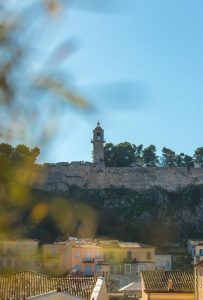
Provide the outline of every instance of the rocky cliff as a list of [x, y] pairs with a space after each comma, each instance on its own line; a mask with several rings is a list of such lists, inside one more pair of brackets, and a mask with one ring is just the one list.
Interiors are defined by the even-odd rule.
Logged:
[[142, 168], [132, 167], [124, 168], [113, 167], [101, 168], [91, 163], [83, 163], [77, 162], [75, 163], [67, 163], [45, 164], [42, 167], [42, 172], [41, 172], [35, 187], [38, 189], [46, 191], [51, 191], [64, 192], [68, 190], [70, 186], [76, 186], [85, 189], [98, 189], [119, 188], [123, 188], [140, 191], [152, 188], [152, 187], [157, 186], [161, 187], [169, 191], [174, 191], [192, 184], [197, 185], [203, 184], [203, 168], [192, 168], [190, 171], [185, 168]]

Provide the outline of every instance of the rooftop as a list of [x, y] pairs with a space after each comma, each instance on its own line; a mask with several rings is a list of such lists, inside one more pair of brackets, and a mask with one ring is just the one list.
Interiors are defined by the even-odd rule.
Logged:
[[146, 244], [133, 242], [125, 242], [117, 240], [109, 240], [89, 239], [81, 239], [73, 238], [66, 242], [59, 242], [52, 244], [45, 244], [49, 246], [52, 245], [53, 245], [57, 246], [70, 244], [71, 246], [75, 248], [79, 247], [86, 248], [90, 247], [93, 248], [154, 248], [156, 247], [152, 246]]
[[118, 245], [122, 248], [155, 248], [155, 247], [145, 244], [141, 243], [129, 242], [118, 242]]
[[67, 292], [74, 296], [77, 296], [89, 300], [96, 283], [96, 278], [78, 277], [59, 277], [55, 278], [31, 272], [20, 272], [5, 276], [0, 276], [0, 296], [2, 300], [6, 299], [7, 300], [11, 299], [13, 300], [22, 299], [20, 298], [26, 299], [29, 297], [43, 294], [48, 292], [55, 291], [59, 290], [63, 292]]
[[[142, 272], [142, 276], [144, 283], [144, 287], [145, 292], [150, 293], [154, 292], [159, 293], [159, 292], [174, 293], [178, 292], [179, 293], [194, 293], [194, 276], [193, 272], [187, 271], [144, 271]], [[169, 289], [169, 280], [171, 285]]]

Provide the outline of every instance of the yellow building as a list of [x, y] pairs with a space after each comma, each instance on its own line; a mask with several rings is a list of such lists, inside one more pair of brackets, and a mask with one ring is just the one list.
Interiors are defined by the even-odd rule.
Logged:
[[161, 299], [168, 300], [194, 300], [194, 273], [189, 271], [143, 271], [141, 275], [142, 281], [141, 280], [142, 294], [142, 300], [163, 300]]
[[49, 244], [44, 244], [42, 247], [43, 266], [43, 270], [44, 270], [50, 274], [60, 275], [70, 270], [70, 266], [68, 264], [70, 254], [69, 253], [67, 245], [67, 242], [63, 242], [59, 243]]
[[202, 300], [203, 298], [203, 260], [201, 261], [197, 264], [195, 266], [195, 300]]
[[101, 244], [104, 250], [104, 261], [109, 262], [110, 266], [110, 273], [111, 289], [115, 291], [133, 282], [141, 282], [140, 272], [144, 270], [155, 270], [155, 247], [140, 243], [130, 242], [123, 242], [115, 240], [116, 241], [100, 241], [100, 245]]
[[[73, 238], [67, 242], [51, 244], [47, 244], [43, 246], [43, 265], [45, 270], [53, 274], [61, 274], [68, 273], [74, 270], [79, 274], [86, 276], [92, 276], [96, 277], [103, 276], [112, 290], [117, 290], [132, 282], [141, 282], [140, 272], [144, 270], [155, 270], [155, 248], [151, 246], [139, 243], [127, 242], [122, 242], [117, 240], [113, 240], [79, 239]], [[72, 272], [73, 276], [76, 273]]]
[[14, 270], [18, 271], [23, 270], [28, 270], [37, 271], [40, 269], [41, 261], [38, 250], [38, 246], [39, 242], [36, 240], [4, 240], [0, 241], [0, 267], [2, 271], [12, 271]]

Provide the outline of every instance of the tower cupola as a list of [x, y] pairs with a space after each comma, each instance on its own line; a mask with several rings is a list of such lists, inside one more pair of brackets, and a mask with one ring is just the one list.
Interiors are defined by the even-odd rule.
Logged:
[[104, 148], [103, 146], [105, 142], [104, 137], [104, 130], [101, 128], [99, 120], [97, 123], [97, 127], [93, 130], [93, 138], [91, 142], [93, 143], [93, 163], [97, 164], [104, 165]]

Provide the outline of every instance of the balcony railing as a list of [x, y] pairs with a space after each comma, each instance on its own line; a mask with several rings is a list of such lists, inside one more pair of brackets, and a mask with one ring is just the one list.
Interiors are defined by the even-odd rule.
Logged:
[[94, 261], [94, 258], [83, 258], [83, 263], [94, 263], [95, 259]]
[[124, 258], [122, 262], [123, 263], [127, 263], [132, 264], [137, 263], [137, 262], [136, 258]]
[[111, 264], [107, 261], [97, 261], [97, 265], [109, 265]]

